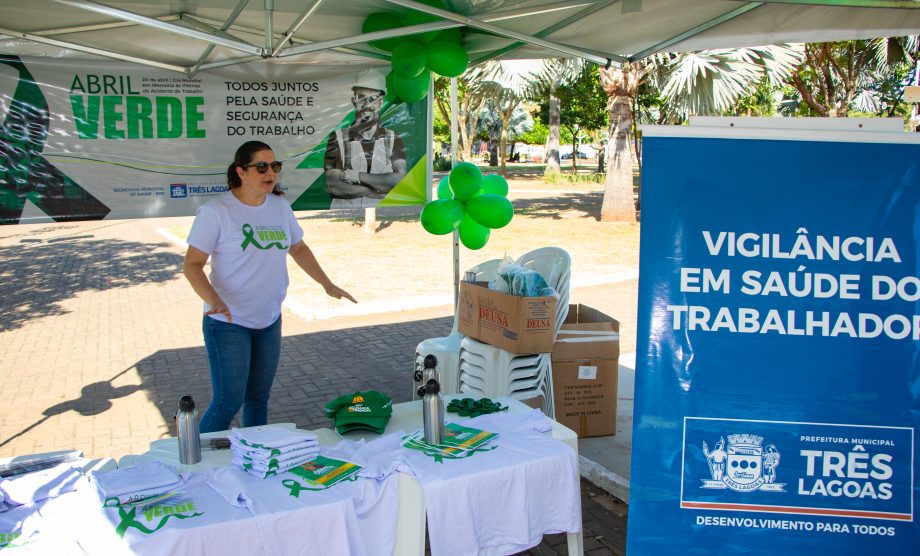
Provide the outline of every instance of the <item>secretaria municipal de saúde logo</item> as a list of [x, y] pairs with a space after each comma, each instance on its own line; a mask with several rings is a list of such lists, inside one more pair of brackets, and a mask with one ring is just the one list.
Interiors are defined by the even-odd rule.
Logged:
[[711, 476], [711, 480], [702, 480], [702, 488], [713, 489], [729, 489], [739, 492], [752, 492], [757, 490], [776, 492], [785, 492], [785, 483], [776, 483], [777, 471], [780, 461], [780, 453], [772, 443], [762, 448], [763, 437], [750, 434], [730, 434], [728, 438], [728, 448], [725, 447], [725, 439], [721, 437], [711, 452], [707, 444], [703, 442], [703, 450]]

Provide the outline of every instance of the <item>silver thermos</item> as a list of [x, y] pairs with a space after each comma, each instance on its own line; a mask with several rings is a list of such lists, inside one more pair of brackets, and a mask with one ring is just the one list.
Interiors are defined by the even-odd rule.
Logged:
[[444, 422], [444, 412], [445, 410], [443, 400], [440, 394], [440, 385], [436, 380], [430, 379], [420, 390], [419, 394], [422, 396], [423, 414], [424, 436], [425, 442], [431, 445], [439, 445], [442, 441]]
[[182, 396], [178, 403], [178, 410], [175, 416], [178, 438], [179, 463], [187, 465], [195, 464], [201, 461], [201, 446], [198, 415], [194, 400], [191, 396]]

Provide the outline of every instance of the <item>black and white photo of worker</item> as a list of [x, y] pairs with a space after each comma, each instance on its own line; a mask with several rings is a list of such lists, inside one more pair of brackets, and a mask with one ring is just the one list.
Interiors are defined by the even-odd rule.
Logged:
[[407, 169], [405, 150], [401, 137], [396, 133], [383, 127], [380, 120], [380, 113], [386, 92], [385, 76], [376, 70], [366, 70], [359, 73], [352, 89], [352, 100], [355, 110], [355, 121], [349, 128], [336, 129], [329, 139], [324, 162], [327, 192], [331, 198], [330, 208], [357, 208], [374, 207], [405, 177]]

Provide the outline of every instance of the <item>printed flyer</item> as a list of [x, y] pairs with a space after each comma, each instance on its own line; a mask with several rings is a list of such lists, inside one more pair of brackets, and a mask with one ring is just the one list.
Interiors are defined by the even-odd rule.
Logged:
[[916, 134], [762, 130], [745, 139], [728, 129], [693, 130], [645, 129], [635, 406], [631, 467], [628, 551], [630, 555], [743, 554], [762, 555], [826, 552], [836, 554], [911, 554], [920, 543], [917, 431], [920, 426], [920, 143]]
[[192, 76], [125, 63], [94, 64], [50, 59], [26, 59], [0, 53], [0, 224], [192, 215], [201, 204], [227, 190], [226, 171], [238, 146], [253, 139], [269, 144], [284, 165], [279, 182], [294, 210], [421, 204], [426, 201], [428, 120], [426, 100], [408, 105], [386, 96], [385, 69], [319, 68], [258, 62], [212, 70]]

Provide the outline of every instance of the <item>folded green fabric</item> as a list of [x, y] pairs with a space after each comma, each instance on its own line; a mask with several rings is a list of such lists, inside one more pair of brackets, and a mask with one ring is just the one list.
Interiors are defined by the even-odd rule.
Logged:
[[508, 409], [508, 407], [492, 401], [491, 399], [483, 398], [477, 400], [470, 398], [465, 398], [461, 399], [455, 399], [450, 401], [446, 409], [448, 412], [457, 413], [461, 416], [468, 417], [475, 417]]

